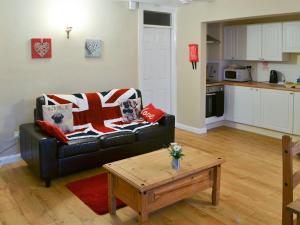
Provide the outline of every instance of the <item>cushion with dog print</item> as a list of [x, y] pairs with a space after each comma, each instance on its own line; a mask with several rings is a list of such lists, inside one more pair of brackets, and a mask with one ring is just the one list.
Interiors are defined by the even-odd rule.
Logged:
[[51, 136], [56, 138], [58, 140], [64, 143], [67, 143], [68, 141], [67, 137], [65, 135], [61, 129], [52, 123], [47, 121], [37, 120], [36, 123], [41, 127], [44, 132]]
[[135, 99], [129, 99], [120, 103], [120, 108], [123, 120], [123, 122], [130, 122], [136, 120], [140, 118], [141, 106], [141, 98], [137, 98]]
[[72, 104], [70, 103], [71, 104], [51, 105], [43, 105], [43, 120], [51, 123], [55, 125], [61, 129], [64, 133], [72, 132], [74, 130], [73, 127], [73, 119], [72, 108]]

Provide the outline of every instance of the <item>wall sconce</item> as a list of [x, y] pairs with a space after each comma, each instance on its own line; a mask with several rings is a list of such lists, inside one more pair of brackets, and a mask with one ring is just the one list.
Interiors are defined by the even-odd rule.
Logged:
[[71, 38], [70, 37], [70, 32], [72, 31], [72, 27], [68, 26], [68, 28], [67, 26], [65, 30], [67, 34], [67, 39]]

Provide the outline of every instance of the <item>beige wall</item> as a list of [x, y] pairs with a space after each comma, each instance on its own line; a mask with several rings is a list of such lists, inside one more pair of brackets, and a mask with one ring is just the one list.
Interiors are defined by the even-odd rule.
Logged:
[[[14, 132], [21, 123], [33, 121], [33, 111], [35, 98], [43, 93], [70, 93], [99, 91], [122, 87], [137, 87], [138, 83], [137, 66], [137, 12], [128, 10], [126, 3], [107, 0], [75, 0], [80, 3], [79, 12], [74, 12], [79, 20], [74, 22], [70, 40], [66, 39], [63, 22], [64, 18], [60, 18], [56, 11], [61, 9], [63, 0], [0, 0], [0, 7], [0, 100], [0, 150], [12, 144]], [[30, 53], [30, 39], [34, 37], [51, 37], [53, 45], [53, 58], [48, 60], [32, 60]], [[84, 41], [88, 38], [102, 39], [104, 45], [103, 56], [99, 59], [85, 59], [84, 54]], [[16, 153], [16, 147], [13, 147], [0, 156]], [[55, 4], [59, 4], [57, 9]]]
[[[206, 75], [205, 70], [206, 57], [205, 54], [206, 50], [205, 37], [205, 29], [201, 29], [201, 23], [208, 22], [251, 17], [268, 16], [279, 14], [283, 14], [300, 12], [300, 0], [235, 0], [216, 0], [210, 3], [204, 2], [194, 3], [178, 8], [177, 21], [177, 67], [178, 87], [177, 94], [178, 98], [177, 113], [177, 121], [180, 123], [197, 128], [203, 128], [205, 119], [205, 79]], [[197, 71], [193, 71], [188, 59], [188, 50], [187, 46], [191, 42], [199, 43], [202, 56], [199, 69]]]

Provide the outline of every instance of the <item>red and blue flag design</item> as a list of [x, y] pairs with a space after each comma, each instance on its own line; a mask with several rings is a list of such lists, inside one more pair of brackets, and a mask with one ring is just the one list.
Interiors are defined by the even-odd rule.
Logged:
[[133, 99], [138, 98], [138, 92], [132, 88], [130, 89], [116, 89], [106, 92], [84, 93], [65, 95], [56, 94], [54, 95], [44, 95], [46, 105], [55, 105], [72, 103], [72, 109], [74, 124], [74, 131], [66, 134], [68, 140], [74, 140], [83, 138], [98, 137], [104, 134], [125, 131], [130, 131], [134, 132], [140, 129], [158, 124], [156, 123], [149, 123], [141, 119], [127, 123], [123, 122], [122, 115], [119, 107], [120, 103], [129, 99]]

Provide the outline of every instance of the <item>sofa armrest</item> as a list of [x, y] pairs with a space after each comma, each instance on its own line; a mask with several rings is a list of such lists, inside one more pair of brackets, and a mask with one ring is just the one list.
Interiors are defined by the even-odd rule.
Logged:
[[175, 138], [175, 116], [170, 114], [167, 114], [159, 120], [159, 125], [166, 126], [168, 129], [169, 133], [168, 137], [168, 141], [169, 143], [174, 142]]
[[59, 172], [58, 165], [57, 140], [56, 138], [50, 137], [43, 132], [38, 126], [33, 123], [28, 124], [24, 124], [20, 126], [20, 146], [21, 156], [27, 163], [30, 169], [39, 176], [43, 179], [50, 181], [51, 178], [58, 176]]
[[175, 116], [170, 114], [166, 114], [165, 116], [161, 118], [158, 122], [160, 125], [169, 126], [174, 126], [175, 128]]

